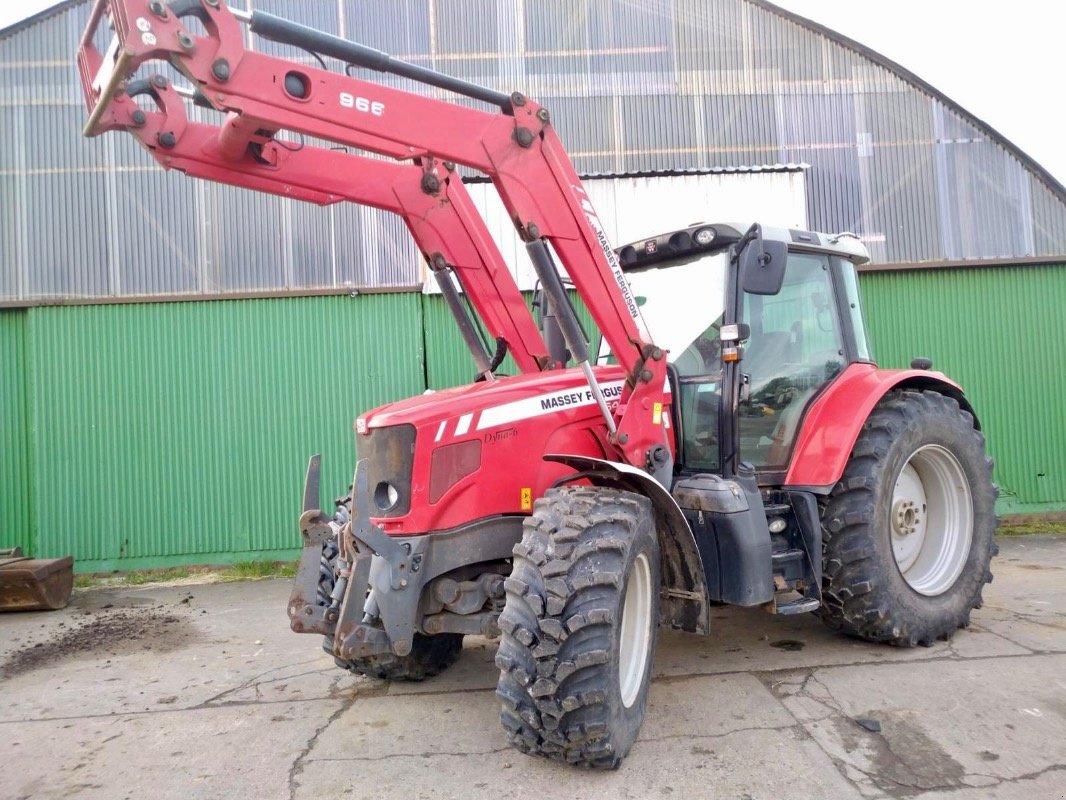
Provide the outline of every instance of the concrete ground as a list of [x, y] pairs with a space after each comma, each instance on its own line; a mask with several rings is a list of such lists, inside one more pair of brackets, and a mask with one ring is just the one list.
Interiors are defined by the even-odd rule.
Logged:
[[[65, 612], [0, 615], [0, 739], [4, 744], [0, 798], [454, 798], [884, 798], [1066, 798], [1066, 535], [1004, 539], [984, 607], [951, 642], [905, 651], [831, 636], [813, 616], [774, 618], [756, 610], [714, 609], [714, 636], [661, 635], [646, 719], [638, 741], [619, 771], [598, 774], [523, 756], [507, 747], [497, 719], [492, 643], [470, 637], [459, 664], [424, 684], [391, 684], [353, 677], [335, 669], [316, 638], [289, 633], [284, 611], [289, 586], [284, 581], [186, 586], [164, 585], [79, 592]], [[866, 730], [856, 720], [877, 720], [881, 732]]]

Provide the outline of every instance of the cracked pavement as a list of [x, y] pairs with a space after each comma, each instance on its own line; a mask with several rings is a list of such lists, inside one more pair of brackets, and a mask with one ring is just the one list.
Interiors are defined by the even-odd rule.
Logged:
[[[714, 608], [711, 637], [662, 632], [645, 723], [635, 746], [619, 771], [597, 774], [523, 756], [507, 747], [498, 721], [493, 642], [468, 636], [461, 661], [439, 677], [420, 684], [389, 683], [351, 676], [336, 669], [315, 637], [290, 634], [284, 612], [289, 586], [283, 581], [182, 586], [160, 585], [79, 592], [64, 612], [0, 615], [0, 665], [5, 665], [0, 722], [7, 764], [0, 774], [0, 798], [328, 798], [575, 797], [588, 798], [948, 798], [952, 800], [1066, 798], [1066, 535], [1003, 539], [983, 608], [951, 642], [906, 651], [833, 636], [812, 616], [774, 618], [756, 609]], [[50, 644], [84, 639], [95, 643], [68, 655]], [[138, 614], [150, 622], [119, 635]]]

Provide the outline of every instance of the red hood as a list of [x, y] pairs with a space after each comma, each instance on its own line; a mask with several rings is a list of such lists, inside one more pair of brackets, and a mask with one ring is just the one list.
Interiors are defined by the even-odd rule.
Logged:
[[[435, 391], [377, 407], [361, 415], [355, 424], [358, 431], [401, 424], [410, 424], [420, 427], [435, 420], [445, 420], [460, 415], [478, 415], [478, 420], [471, 418], [467, 423], [482, 428], [494, 427], [493, 420], [503, 420], [515, 414], [534, 416], [539, 408], [546, 412], [558, 407], [555, 403], [570, 405], [586, 405], [594, 402], [590, 395], [572, 396], [579, 393], [565, 391], [587, 386], [587, 381], [579, 368], [499, 378], [491, 382], [481, 382], [459, 387]], [[595, 372], [609, 398], [613, 399], [614, 386], [625, 378], [620, 366], [596, 367]], [[477, 412], [488, 412], [483, 420]]]

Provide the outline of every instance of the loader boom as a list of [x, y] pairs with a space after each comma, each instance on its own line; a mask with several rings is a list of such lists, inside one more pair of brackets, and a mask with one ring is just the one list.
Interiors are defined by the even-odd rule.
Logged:
[[[205, 179], [323, 205], [347, 201], [400, 214], [444, 292], [448, 294], [449, 273], [455, 273], [493, 338], [504, 341], [521, 372], [536, 372], [549, 365], [546, 348], [502, 256], [457, 175], [428, 158], [421, 165], [397, 163], [311, 145], [289, 145], [273, 140], [274, 131], [263, 129], [239, 152], [225, 154], [219, 144], [220, 127], [188, 120], [184, 102], [176, 87], [159, 74], [127, 85], [126, 97], [150, 96], [154, 108], [145, 109], [130, 102], [115, 104], [102, 121], [109, 128], [126, 128], [163, 167]], [[487, 372], [488, 356], [467, 317], [459, 320], [477, 363], [479, 372]]]
[[[539, 268], [551, 259], [546, 244], [556, 253], [627, 376], [621, 399], [609, 410], [586, 361], [582, 365], [605, 414], [611, 442], [623, 460], [638, 467], [661, 469], [669, 458], [661, 422], [666, 382], [666, 353], [653, 345], [614, 252], [545, 108], [517, 92], [509, 96], [395, 60], [387, 55], [258, 11], [249, 14], [228, 9], [222, 0], [177, 0], [168, 7], [157, 0], [98, 0], [79, 52], [79, 67], [90, 115], [85, 131], [88, 136], [123, 126], [122, 105], [132, 114], [135, 107], [121, 89], [145, 61], [166, 60], [187, 77], [212, 107], [228, 115], [214, 142], [221, 160], [240, 158], [264, 131], [286, 130], [405, 161], [453, 162], [488, 174]], [[500, 106], [494, 112], [467, 107], [257, 52], [246, 48], [243, 23], [255, 34], [373, 69], [395, 73]], [[512, 284], [479, 269], [487, 279], [464, 286], [479, 311], [497, 302], [496, 295], [518, 295]], [[102, 54], [93, 43], [93, 33], [106, 15], [110, 18], [118, 43]], [[199, 18], [207, 35], [194, 37], [181, 21], [189, 15]], [[204, 176], [233, 183], [238, 170], [221, 168]], [[159, 130], [156, 143], [163, 148], [178, 138], [175, 131]], [[312, 162], [309, 172], [321, 178], [328, 173], [328, 165]], [[585, 349], [570, 333], [568, 344], [575, 354]]]

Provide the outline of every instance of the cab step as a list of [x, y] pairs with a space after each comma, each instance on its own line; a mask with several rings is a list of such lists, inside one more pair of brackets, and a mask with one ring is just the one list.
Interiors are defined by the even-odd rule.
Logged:
[[772, 605], [771, 613], [779, 615], [793, 615], [811, 612], [819, 608], [820, 604], [819, 600], [815, 598], [800, 597], [790, 601], [784, 602], [780, 602], [775, 598]]

